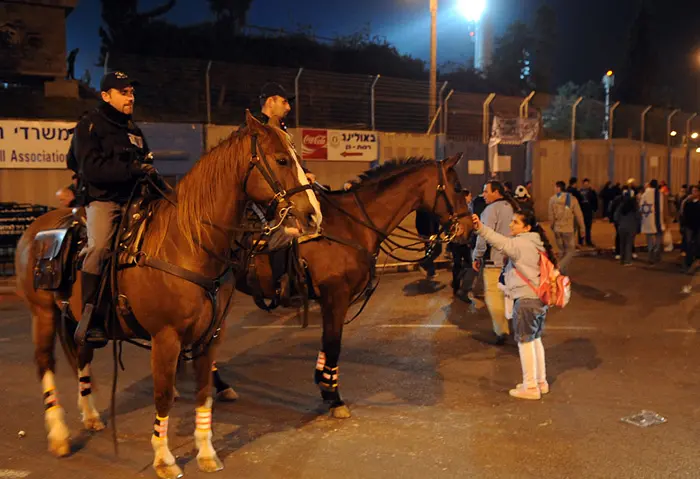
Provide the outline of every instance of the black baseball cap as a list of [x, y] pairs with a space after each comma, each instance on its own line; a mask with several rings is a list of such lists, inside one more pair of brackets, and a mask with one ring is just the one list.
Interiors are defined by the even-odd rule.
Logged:
[[276, 96], [280, 96], [290, 102], [295, 99], [295, 95], [288, 95], [286, 91], [280, 84], [274, 83], [268, 83], [263, 86], [259, 97], [262, 106], [268, 98]]
[[139, 84], [139, 82], [130, 78], [126, 73], [119, 71], [116, 71], [105, 74], [101, 80], [100, 87], [101, 91], [104, 92], [108, 91], [113, 88], [119, 90], [121, 90], [129, 86], [135, 86]]

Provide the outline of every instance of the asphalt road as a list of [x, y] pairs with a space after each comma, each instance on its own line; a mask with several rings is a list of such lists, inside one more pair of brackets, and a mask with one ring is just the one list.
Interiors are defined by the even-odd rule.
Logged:
[[[256, 309], [249, 298], [239, 295], [229, 321], [228, 337], [219, 352], [219, 367], [241, 396], [238, 402], [214, 406], [214, 445], [226, 468], [213, 476], [198, 472], [195, 460], [193, 383], [190, 369], [182, 374], [177, 385], [183, 395], [170, 415], [170, 445], [187, 477], [258, 478], [441, 478], [464, 477], [505, 478], [693, 478], [700, 477], [698, 384], [700, 380], [700, 285], [696, 277], [691, 293], [682, 290], [693, 278], [678, 274], [670, 263], [653, 268], [639, 264], [625, 269], [605, 258], [580, 258], [573, 263], [574, 296], [567, 309], [550, 313], [544, 338], [551, 392], [540, 401], [512, 400], [507, 392], [521, 377], [516, 346], [490, 346], [490, 322], [482, 305], [471, 306], [452, 300], [448, 272], [440, 272], [437, 283], [428, 283], [419, 273], [387, 274], [365, 313], [345, 330], [340, 367], [340, 388], [354, 415], [345, 421], [328, 417], [312, 378], [320, 336], [318, 313], [311, 314], [311, 327], [301, 330], [292, 310], [270, 315]], [[120, 373], [117, 399], [119, 456], [114, 455], [110, 427], [98, 434], [81, 433], [77, 402], [77, 384], [60, 352], [57, 386], [73, 437], [74, 454], [57, 460], [46, 451], [41, 390], [33, 364], [29, 315], [21, 302], [7, 296], [0, 303], [0, 478], [97, 478], [154, 477], [150, 436], [154, 412], [148, 353], [126, 345], [124, 352], [126, 371]], [[107, 421], [112, 367], [110, 349], [99, 350], [93, 372], [97, 384], [97, 404]], [[667, 417], [667, 423], [643, 429], [620, 421], [621, 417], [649, 409]]]

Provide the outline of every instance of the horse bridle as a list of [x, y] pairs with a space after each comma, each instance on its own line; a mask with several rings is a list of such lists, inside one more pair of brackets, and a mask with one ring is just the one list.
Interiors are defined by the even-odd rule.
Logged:
[[448, 236], [442, 242], [450, 242], [456, 236], [456, 227], [459, 220], [464, 217], [470, 215], [470, 213], [455, 214], [453, 205], [452, 205], [446, 192], [447, 184], [447, 175], [444, 169], [444, 161], [436, 161], [438, 170], [438, 185], [436, 189], [436, 196], [432, 211], [433, 215], [437, 216], [436, 212], [439, 199], [443, 198], [447, 207], [448, 212], [450, 216], [448, 221], [438, 234], [438, 239], [440, 234], [449, 232]]
[[310, 184], [302, 185], [286, 190], [276, 176], [267, 159], [263, 150], [258, 148], [258, 137], [256, 133], [251, 136], [251, 157], [247, 171], [243, 183], [243, 192], [248, 197], [247, 186], [248, 180], [253, 170], [257, 168], [274, 193], [273, 197], [265, 208], [265, 218], [271, 220], [280, 203], [286, 204], [279, 212], [280, 220], [276, 225], [265, 227], [264, 234], [268, 235], [282, 226], [283, 222], [295, 206], [291, 199], [295, 195], [313, 188]]

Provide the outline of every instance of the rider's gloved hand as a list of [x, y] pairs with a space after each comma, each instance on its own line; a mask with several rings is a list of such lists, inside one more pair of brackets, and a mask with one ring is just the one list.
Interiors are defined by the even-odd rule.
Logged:
[[157, 177], [158, 173], [157, 169], [151, 164], [147, 163], [144, 163], [140, 165], [141, 170], [143, 171], [145, 175], [153, 177]]

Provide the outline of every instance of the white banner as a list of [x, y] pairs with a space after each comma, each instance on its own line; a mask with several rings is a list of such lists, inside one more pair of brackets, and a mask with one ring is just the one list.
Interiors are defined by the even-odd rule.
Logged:
[[371, 162], [378, 159], [378, 136], [375, 132], [361, 131], [339, 130], [328, 130], [329, 138], [329, 144], [328, 159], [332, 161], [354, 161]]
[[302, 160], [356, 161], [369, 163], [378, 159], [378, 134], [374, 132], [363, 131], [343, 130], [309, 129], [300, 129], [301, 133]]
[[69, 149], [72, 135], [69, 130], [75, 127], [76, 122], [32, 121], [18, 120], [0, 120], [0, 168], [27, 169], [66, 169], [66, 155]]

